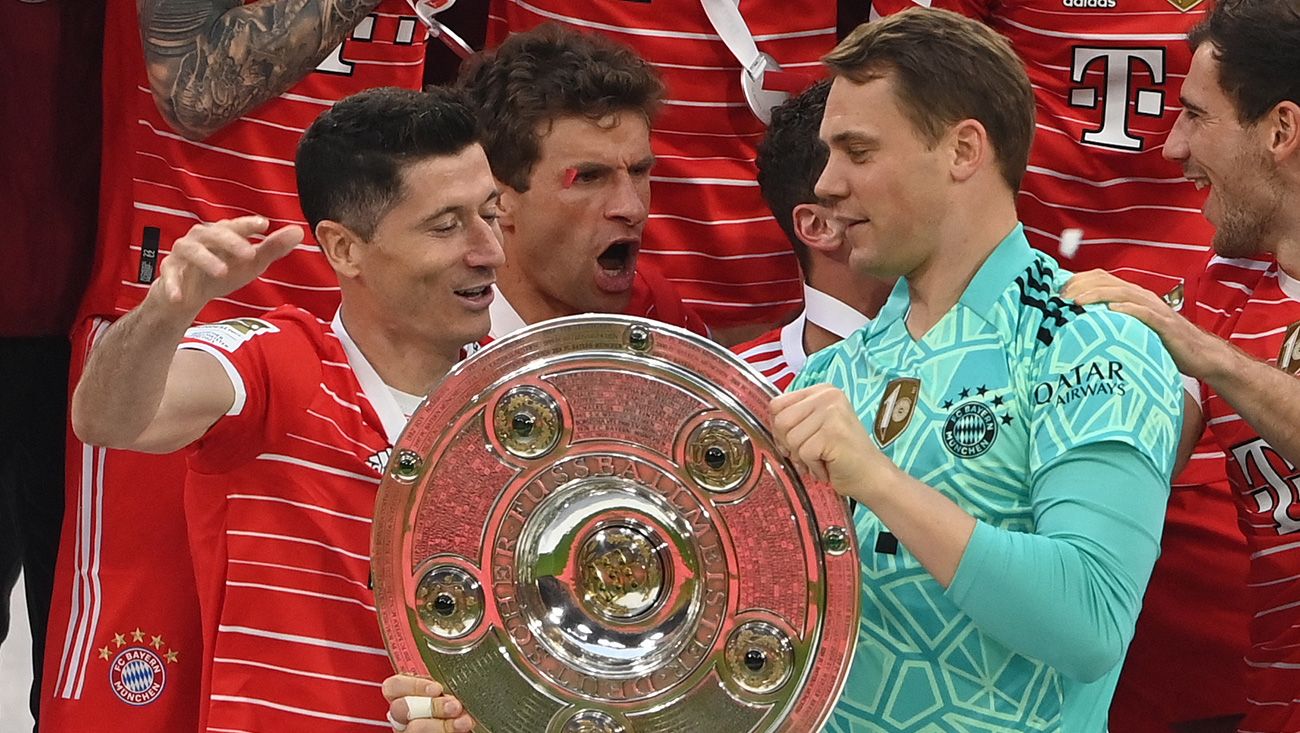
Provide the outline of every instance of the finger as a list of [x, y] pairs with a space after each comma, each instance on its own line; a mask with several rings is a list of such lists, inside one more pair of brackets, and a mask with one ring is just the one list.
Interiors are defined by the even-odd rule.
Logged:
[[256, 261], [260, 269], [264, 269], [273, 262], [287, 255], [303, 242], [304, 236], [304, 230], [296, 225], [289, 225], [276, 230], [268, 235], [263, 241], [256, 246]]
[[1103, 302], [1109, 303], [1126, 302], [1138, 302], [1145, 299], [1141, 292], [1126, 287], [1109, 285], [1100, 285], [1082, 290], [1072, 297], [1073, 301], [1081, 305], [1086, 305]]
[[470, 716], [464, 715], [454, 719], [436, 720], [426, 719], [414, 721], [408, 725], [406, 733], [465, 733], [474, 729], [474, 721]]
[[463, 714], [464, 710], [463, 706], [457, 698], [446, 695], [431, 698], [423, 695], [411, 695], [399, 698], [391, 703], [390, 710], [394, 718], [401, 722], [428, 718], [435, 719], [453, 719]]
[[184, 279], [188, 274], [184, 271], [191, 268], [213, 279], [225, 277], [229, 272], [229, 266], [226, 261], [202, 244], [184, 238], [177, 241], [170, 255], [164, 259], [164, 264], [169, 260], [176, 259], [172, 264], [179, 279]]
[[384, 680], [382, 689], [385, 699], [391, 703], [402, 697], [413, 695], [420, 695], [433, 698], [443, 694], [443, 687], [439, 682], [425, 677], [420, 677], [412, 675], [398, 674]]
[[270, 221], [265, 216], [257, 215], [250, 215], [218, 221], [210, 226], [225, 228], [244, 238], [266, 232], [270, 225]]
[[255, 247], [248, 238], [239, 233], [227, 228], [214, 226], [197, 234], [188, 237], [193, 243], [205, 248], [224, 260], [234, 267], [241, 267], [252, 261], [256, 255]]

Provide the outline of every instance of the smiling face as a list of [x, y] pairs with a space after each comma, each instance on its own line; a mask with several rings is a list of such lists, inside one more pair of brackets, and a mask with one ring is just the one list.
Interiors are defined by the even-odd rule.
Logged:
[[433, 157], [403, 165], [400, 196], [378, 222], [369, 241], [365, 243], [357, 278], [381, 319], [415, 338], [439, 344], [454, 355], [462, 345], [482, 338], [489, 330], [488, 307], [492, 300], [496, 269], [505, 262], [497, 222], [498, 192], [481, 145], [474, 144], [454, 155]]
[[830, 206], [833, 221], [850, 247], [849, 264], [855, 271], [885, 278], [906, 276], [926, 262], [940, 238], [935, 234], [945, 206], [945, 192], [950, 179], [937, 147], [929, 145], [899, 106], [891, 74], [860, 84], [840, 76], [832, 84], [819, 134], [830, 147], [829, 160], [815, 188], [819, 198]]
[[1199, 189], [1210, 188], [1203, 212], [1216, 229], [1212, 245], [1216, 252], [1227, 257], [1251, 256], [1264, 251], [1281, 208], [1282, 196], [1278, 173], [1268, 152], [1266, 132], [1260, 124], [1241, 124], [1234, 105], [1220, 85], [1218, 67], [1213, 44], [1206, 42], [1197, 48], [1181, 93], [1183, 108], [1164, 147], [1164, 156], [1182, 165], [1185, 174]]
[[640, 112], [624, 111], [595, 120], [579, 116], [561, 117], [540, 129], [540, 157], [532, 167], [529, 190], [521, 193], [507, 187], [503, 192], [504, 228], [508, 255], [502, 282], [516, 308], [532, 310], [546, 317], [591, 312], [622, 312], [630, 299], [638, 252], [650, 204], [650, 170], [655, 160], [650, 148], [648, 123]]

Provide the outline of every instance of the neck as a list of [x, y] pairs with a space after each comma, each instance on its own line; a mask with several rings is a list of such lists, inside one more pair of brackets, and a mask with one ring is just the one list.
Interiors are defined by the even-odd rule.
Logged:
[[1001, 241], [1013, 230], [1018, 221], [1013, 198], [1007, 197], [992, 205], [976, 205], [957, 210], [969, 212], [978, 219], [954, 218], [940, 231], [940, 239], [927, 259], [906, 276], [910, 297], [909, 310], [906, 321], [908, 330], [914, 338], [922, 338], [958, 301], [984, 262]]
[[341, 317], [345, 329], [365, 358], [386, 385], [406, 393], [419, 395], [426, 394], [438, 380], [442, 378], [459, 359], [460, 345], [452, 347], [431, 341], [412, 338], [408, 331], [398, 324], [368, 316], [364, 308], [344, 308]]
[[1300, 279], [1300, 210], [1300, 196], [1291, 197], [1297, 205], [1285, 207], [1280, 213], [1281, 220], [1274, 250], [1279, 267], [1291, 277]]
[[841, 337], [813, 323], [805, 321], [802, 338], [805, 354], [810, 355], [842, 341]]
[[575, 314], [570, 307], [547, 297], [535, 288], [526, 279], [520, 267], [511, 265], [511, 261], [508, 257], [506, 265], [497, 271], [497, 287], [525, 323], [530, 325], [553, 318]]

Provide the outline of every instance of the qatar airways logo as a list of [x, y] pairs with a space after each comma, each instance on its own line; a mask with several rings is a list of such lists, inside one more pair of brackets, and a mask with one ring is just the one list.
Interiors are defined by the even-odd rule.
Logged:
[[1295, 468], [1260, 437], [1232, 448], [1232, 455], [1243, 475], [1256, 511], [1270, 518], [1278, 534], [1283, 535], [1300, 531], [1300, 483]]
[[[1146, 141], [1132, 133], [1132, 115], [1160, 118], [1163, 114], [1165, 94], [1163, 88], [1166, 78], [1166, 50], [1162, 48], [1128, 48], [1074, 47], [1071, 68], [1071, 81], [1078, 86], [1070, 89], [1069, 102], [1071, 107], [1100, 111], [1100, 126], [1083, 132], [1081, 142], [1122, 150], [1139, 151], [1146, 147]], [[1095, 0], [1064, 0], [1067, 4], [1071, 2], [1091, 2]]]

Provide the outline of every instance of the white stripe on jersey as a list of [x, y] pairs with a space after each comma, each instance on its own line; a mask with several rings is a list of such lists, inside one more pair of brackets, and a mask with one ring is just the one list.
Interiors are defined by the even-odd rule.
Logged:
[[[55, 682], [55, 695], [67, 699], [79, 699], [84, 685], [85, 672], [91, 656], [94, 635], [97, 630], [101, 604], [99, 570], [102, 536], [103, 493], [102, 466], [107, 450], [82, 443], [79, 471], [78, 509], [74, 550], [75, 566], [72, 581], [69, 618], [66, 629], [58, 676]], [[98, 338], [111, 324], [105, 319], [95, 319], [93, 327], [89, 329], [81, 346], [83, 365]]]
[[307, 568], [281, 564], [238, 559], [229, 559], [227, 564], [270, 568], [275, 569], [337, 579], [364, 589], [369, 590], [366, 584], [341, 574], [328, 572], [312, 568]]
[[[368, 445], [354, 439], [345, 432], [341, 426], [331, 418], [314, 411], [315, 410], [307, 409], [306, 414], [324, 421], [330, 424], [338, 433], [344, 439], [368, 451], [373, 449]], [[345, 365], [350, 370], [350, 365]]]
[[383, 648], [379, 648], [340, 642], [331, 640], [272, 631], [244, 626], [226, 625], [218, 625], [218, 633], [240, 634], [260, 638], [297, 643], [325, 648], [382, 656], [387, 656], [387, 651]]
[[702, 257], [713, 260], [743, 260], [793, 256], [792, 252], [788, 249], [780, 251], [739, 255], [714, 255], [700, 252], [682, 251], [672, 251], [641, 249], [640, 252], [658, 255], [685, 256]]
[[1187, 179], [1181, 176], [1172, 178], [1126, 177], [1120, 177], [1096, 181], [1036, 165], [1030, 165], [1025, 169], [1029, 173], [1035, 173], [1100, 188], [1104, 188], [1129, 183], [1178, 184], [1186, 183]]
[[755, 308], [799, 304], [803, 302], [802, 298], [783, 300], [739, 303], [737, 302], [723, 302], [700, 299], [693, 299], [683, 298], [682, 302], [690, 304], [709, 305], [720, 307], [741, 308]]
[[237, 587], [264, 590], [271, 592], [288, 594], [347, 603], [357, 605], [371, 612], [378, 612], [374, 606], [355, 598], [327, 594], [282, 586], [229, 580], [228, 578], [225, 583], [225, 587]]
[[340, 455], [347, 456], [353, 458], [360, 458], [365, 459], [365, 456], [360, 456], [356, 453], [350, 450], [319, 441], [294, 433], [285, 433], [286, 437], [321, 448], [331, 451]]
[[706, 108], [748, 108], [748, 103], [739, 102], [690, 101], [687, 100], [663, 99], [662, 104], [670, 106]]
[[1233, 332], [1229, 338], [1233, 339], [1252, 340], [1271, 336], [1286, 332], [1289, 326], [1283, 326], [1263, 332], [1255, 333]]
[[197, 179], [218, 182], [234, 186], [253, 192], [266, 195], [297, 198], [297, 191], [283, 191], [259, 188], [237, 180], [215, 176], [202, 174], [180, 167], [171, 165], [166, 159], [158, 155], [144, 151], [137, 150], [135, 155], [154, 159], [162, 163], [165, 167], [178, 174]]
[[370, 562], [370, 556], [357, 553], [316, 540], [287, 535], [230, 529], [226, 531], [227, 536], [237, 536], [271, 540], [310, 545], [334, 552], [355, 559]]
[[374, 720], [340, 715], [286, 705], [252, 697], [211, 694], [210, 699], [214, 701], [249, 704], [315, 718], [379, 727], [390, 729], [390, 724], [385, 720]]
[[224, 154], [246, 160], [290, 167], [294, 165], [292, 160], [256, 155], [190, 140], [178, 134], [160, 130], [152, 125], [149, 121], [141, 119], [137, 123], [147, 128], [155, 135], [163, 138], [172, 140], [213, 152]]
[[246, 494], [227, 494], [227, 500], [239, 500], [273, 502], [292, 506], [320, 513], [369, 525], [372, 521], [371, 517], [349, 514], [306, 503], [294, 501], [280, 497], [273, 496]]
[[[532, 13], [549, 19], [576, 26], [600, 30], [615, 34], [632, 35], [648, 37], [716, 41], [721, 42], [721, 37], [715, 34], [632, 28], [563, 15], [558, 13], [543, 10], [522, 0], [509, 0], [514, 4]], [[834, 27], [791, 32], [757, 35], [753, 36], [754, 41], [765, 41], [811, 37], [827, 35], [835, 35], [838, 30]]]
[[257, 661], [222, 657], [215, 657], [213, 660], [214, 664], [226, 664], [244, 666], [250, 666], [279, 672], [292, 675], [327, 680], [376, 688], [382, 688], [382, 683], [377, 681], [339, 676], [290, 668]]
[[758, 187], [757, 180], [696, 177], [681, 178], [675, 177], [652, 176], [650, 178], [651, 182], [684, 184], [691, 185], [717, 185], [743, 187]]
[[344, 400], [331, 390], [322, 382], [319, 385], [321, 389], [337, 403], [341, 406], [361, 414], [361, 410], [359, 406]]
[[1271, 547], [1251, 554], [1250, 557], [1252, 560], [1256, 558], [1277, 554], [1283, 552], [1300, 549], [1300, 542], [1293, 543]]
[[686, 222], [699, 225], [710, 226], [745, 224], [772, 221], [776, 219], [771, 215], [739, 219], [725, 219], [712, 221], [696, 219], [673, 214], [650, 214], [649, 219], [667, 219]]
[[1032, 34], [1055, 38], [1075, 40], [1102, 41], [1124, 41], [1153, 43], [1170, 42], [1183, 42], [1187, 37], [1185, 33], [1157, 34], [1087, 33], [1051, 31], [1022, 24], [1003, 17], [1002, 22]]
[[[1099, 239], [1084, 239], [1079, 242], [1080, 246], [1100, 244], [1126, 244], [1144, 246], [1164, 249], [1185, 250], [1203, 252], [1205, 248], [1201, 246], [1178, 243], [1164, 242], [1152, 240], [1113, 238], [1103, 238]], [[1057, 241], [1061, 241], [1061, 234], [1054, 234], [1043, 230], [1025, 226], [1024, 230]]]
[[1153, 204], [1147, 205], [1140, 204], [1109, 209], [1100, 209], [1067, 205], [1048, 201], [1033, 193], [1022, 189], [1018, 195], [1033, 199], [1041, 204], [1052, 208], [1096, 214], [1111, 214], [1142, 210], [1149, 210], [1170, 211], [1184, 213], [1198, 213], [1201, 211], [1195, 208]]

